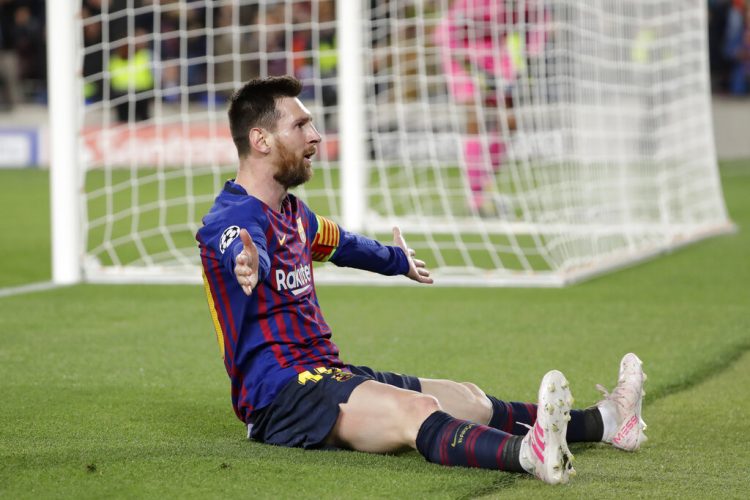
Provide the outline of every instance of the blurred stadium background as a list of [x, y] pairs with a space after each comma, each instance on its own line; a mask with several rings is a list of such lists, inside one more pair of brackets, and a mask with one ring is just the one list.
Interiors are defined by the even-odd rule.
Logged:
[[[45, 0], [0, 0], [0, 168], [45, 167], [49, 164], [48, 135], [46, 54], [47, 50]], [[750, 15], [743, 14], [748, 8], [743, 0], [705, 0], [709, 18], [708, 33], [709, 37], [715, 135], [719, 159], [750, 158], [750, 141], [747, 136], [750, 125], [750, 93], [748, 81], [750, 72]], [[199, 58], [205, 54], [207, 41], [204, 36], [191, 41], [190, 54], [197, 62], [188, 70], [191, 84], [199, 87], [206, 82], [205, 61]], [[108, 2], [110, 11], [152, 3], [144, 0], [83, 0], [84, 12], [93, 15], [101, 11], [102, 1]], [[199, 29], [206, 26], [206, 8], [203, 2], [182, 2], [193, 12], [190, 17], [191, 29]], [[90, 56], [84, 64], [84, 75], [100, 71], [101, 62]], [[206, 92], [196, 92], [190, 97], [191, 105], [199, 108], [206, 105]], [[101, 36], [101, 26], [92, 26], [83, 36], [92, 43]], [[243, 75], [250, 79], [257, 70], [249, 63]], [[95, 101], [101, 89], [89, 88], [89, 99]], [[174, 95], [166, 91], [163, 97], [166, 103], [174, 102]], [[322, 0], [320, 9], [331, 9], [333, 2]], [[180, 0], [169, 0], [159, 2], [163, 4], [176, 3]], [[216, 7], [218, 23], [222, 7]], [[246, 22], [252, 21], [252, 12], [248, 12]], [[212, 2], [218, 6], [223, 2]]]
[[[359, 211], [344, 208], [336, 193], [339, 173], [338, 100], [335, 7], [334, 1], [207, 1], [83, 0], [80, 17], [83, 83], [82, 140], [88, 215], [85, 235], [90, 267], [192, 262], [191, 240], [200, 213], [234, 166], [233, 149], [226, 136], [223, 113], [226, 96], [242, 81], [254, 76], [292, 72], [306, 83], [303, 94], [327, 139], [319, 155], [321, 180], [304, 188], [303, 195], [313, 207], [377, 238], [397, 217], [414, 244], [438, 268], [485, 271], [503, 267], [516, 275], [587, 266], [639, 248], [645, 254], [674, 247], [670, 228], [661, 235], [637, 234], [638, 223], [692, 224], [693, 213], [720, 219], [709, 144], [700, 94], [701, 40], [688, 26], [699, 18], [692, 7], [684, 11], [669, 2], [602, 3], [599, 21], [590, 22], [576, 2], [558, 8], [563, 28], [548, 46], [549, 55], [528, 61], [514, 84], [512, 113], [520, 124], [514, 133], [499, 119], [482, 136], [492, 150], [492, 134], [504, 136], [497, 146], [513, 152], [495, 177], [489, 219], [478, 204], [467, 209], [472, 172], [463, 177], [456, 165], [468, 160], [456, 115], [464, 112], [448, 100], [435, 44], [451, 1], [369, 2], [367, 41], [373, 52], [368, 61], [368, 125], [373, 132], [367, 209], [381, 219], [365, 228], [346, 220]], [[50, 158], [44, 32], [46, 21], [43, 0], [7, 0], [2, 3], [2, 114], [0, 118], [1, 164], [11, 167], [48, 165]], [[747, 19], [745, 2], [707, 2], [714, 130], [719, 159], [750, 157], [745, 133], [747, 80]], [[587, 232], [589, 225], [628, 226], [627, 232], [591, 237], [557, 233], [554, 225], [571, 221]], [[118, 82], [121, 68], [135, 68], [143, 56], [147, 70]], [[543, 19], [548, 13], [531, 1], [523, 8]], [[186, 187], [171, 192], [183, 176]], [[492, 90], [496, 101], [503, 99], [502, 90]], [[110, 169], [128, 165], [130, 174]], [[637, 24], [654, 18], [646, 30]], [[166, 170], [183, 164], [183, 173]], [[665, 41], [650, 44], [654, 35]]]

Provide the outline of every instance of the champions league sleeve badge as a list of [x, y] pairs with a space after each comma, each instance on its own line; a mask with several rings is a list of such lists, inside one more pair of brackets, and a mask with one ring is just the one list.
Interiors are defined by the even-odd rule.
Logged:
[[240, 233], [240, 228], [236, 224], [225, 229], [220, 238], [220, 244], [219, 251], [223, 254], [232, 241], [238, 237]]

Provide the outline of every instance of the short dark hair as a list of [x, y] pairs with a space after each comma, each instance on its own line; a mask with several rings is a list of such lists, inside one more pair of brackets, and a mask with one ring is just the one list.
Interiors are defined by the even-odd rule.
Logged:
[[228, 112], [231, 134], [240, 158], [245, 157], [250, 153], [249, 132], [253, 127], [260, 127], [275, 131], [279, 114], [276, 108], [276, 99], [284, 97], [297, 97], [302, 89], [302, 83], [290, 75], [254, 79], [246, 83], [231, 96]]

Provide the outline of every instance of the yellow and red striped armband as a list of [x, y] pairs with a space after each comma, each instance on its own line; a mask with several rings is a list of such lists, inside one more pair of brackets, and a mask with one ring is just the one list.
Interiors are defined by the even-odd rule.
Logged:
[[311, 246], [311, 254], [313, 261], [324, 262], [329, 260], [333, 255], [339, 245], [340, 237], [340, 233], [338, 225], [334, 222], [324, 217], [316, 215], [318, 224], [318, 228]]

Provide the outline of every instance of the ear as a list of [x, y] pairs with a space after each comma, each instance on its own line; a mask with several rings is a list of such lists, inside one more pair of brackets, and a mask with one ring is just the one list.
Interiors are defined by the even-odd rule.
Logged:
[[265, 130], [257, 127], [251, 129], [249, 135], [249, 139], [251, 148], [265, 154], [269, 153], [271, 148], [270, 147], [269, 133]]

